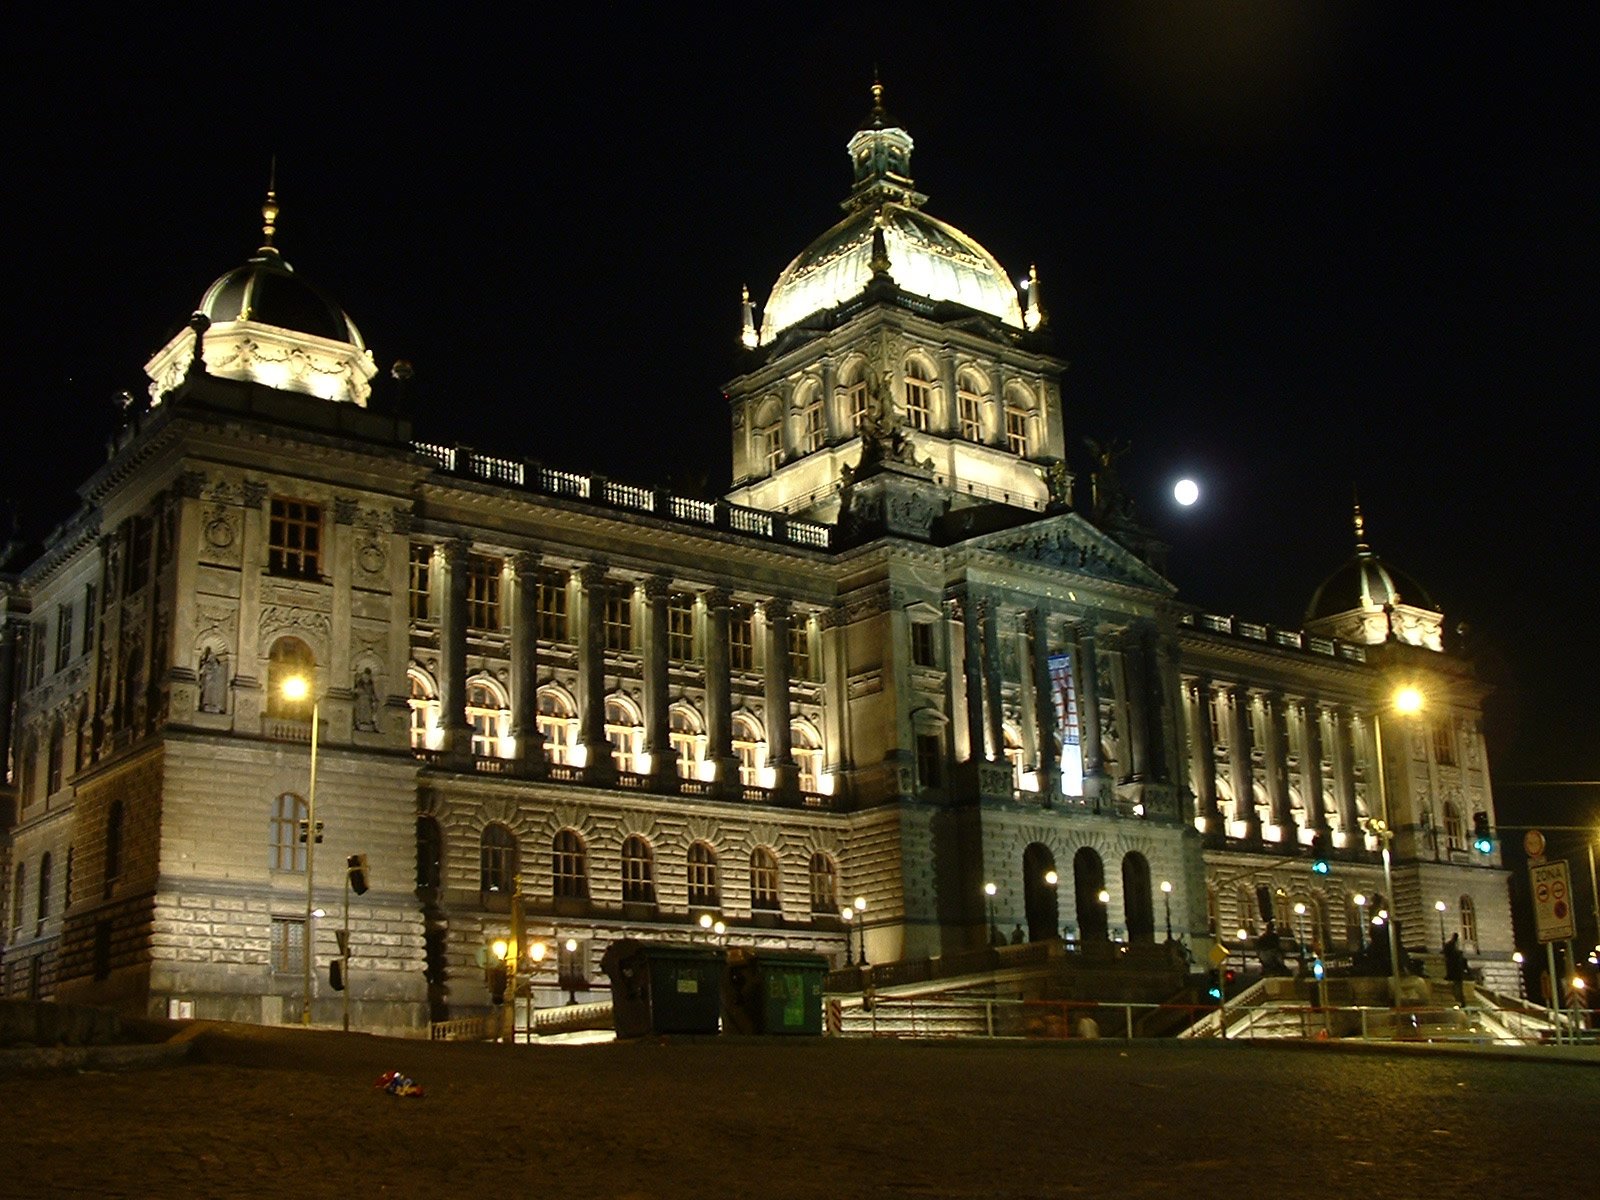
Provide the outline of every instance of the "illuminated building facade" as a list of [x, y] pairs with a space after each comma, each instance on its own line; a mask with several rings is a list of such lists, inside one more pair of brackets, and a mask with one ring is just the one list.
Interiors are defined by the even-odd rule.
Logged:
[[[105, 466], [82, 487], [83, 506], [0, 594], [0, 737], [14, 812], [5, 840], [5, 992], [271, 1023], [297, 1014], [308, 933], [318, 969], [317, 1021], [338, 1013], [325, 979], [338, 920], [305, 921], [310, 705], [283, 697], [288, 676], [316, 679], [316, 904], [338, 914], [346, 855], [366, 854], [373, 888], [351, 903], [352, 1007], [361, 1028], [413, 1028], [487, 1004], [480, 948], [505, 932], [518, 878], [531, 936], [578, 942], [558, 970], [592, 980], [605, 945], [622, 936], [695, 937], [710, 913], [738, 940], [846, 955], [841, 906], [861, 895], [872, 962], [950, 953], [999, 936], [1155, 943], [1165, 882], [1175, 933], [1195, 948], [1273, 922], [1333, 955], [1358, 940], [1357, 891], [1386, 904], [1370, 818], [1390, 805], [1398, 912], [1413, 946], [1428, 942], [1437, 898], [1492, 981], [1510, 981], [1511, 929], [1499, 856], [1473, 853], [1466, 832], [1478, 811], [1493, 816], [1477, 686], [1465, 664], [1441, 651], [1439, 612], [1366, 547], [1319, 592], [1302, 632], [1211, 617], [1182, 602], [1120, 497], [1109, 457], [1078, 487], [1068, 467], [1064, 364], [1052, 354], [1036, 272], [1022, 294], [976, 241], [927, 214], [910, 178], [911, 140], [877, 98], [849, 149], [855, 181], [841, 220], [784, 269], [758, 322], [745, 296], [746, 370], [731, 383], [734, 489], [716, 502], [411, 438], [406, 421], [372, 401], [373, 360], [344, 311], [293, 272], [273, 245], [277, 210], [269, 198], [263, 249], [204, 293], [198, 316], [149, 362], [150, 403], [132, 407]], [[1400, 679], [1424, 690], [1424, 716], [1403, 723], [1385, 700]], [[1312, 845], [1327, 846], [1333, 873], [1312, 874]]]

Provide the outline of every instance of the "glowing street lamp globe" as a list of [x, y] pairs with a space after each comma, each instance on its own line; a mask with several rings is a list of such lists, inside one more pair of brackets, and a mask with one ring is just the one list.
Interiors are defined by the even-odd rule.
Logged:
[[1410, 715], [1420, 712], [1424, 705], [1423, 695], [1416, 687], [1408, 685], [1397, 689], [1393, 697], [1393, 705], [1397, 712], [1406, 715]]

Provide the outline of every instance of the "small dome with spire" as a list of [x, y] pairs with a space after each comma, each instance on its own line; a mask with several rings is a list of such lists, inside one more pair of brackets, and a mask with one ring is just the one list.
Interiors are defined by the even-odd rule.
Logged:
[[1364, 516], [1358, 502], [1353, 512], [1357, 554], [1326, 579], [1313, 596], [1305, 617], [1306, 629], [1369, 645], [1395, 641], [1441, 650], [1442, 611], [1414, 578], [1382, 562], [1366, 541]]

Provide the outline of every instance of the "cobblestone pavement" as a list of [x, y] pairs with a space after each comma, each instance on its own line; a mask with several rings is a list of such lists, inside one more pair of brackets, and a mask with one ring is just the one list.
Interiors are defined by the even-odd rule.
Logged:
[[[417, 1042], [232, 1026], [201, 1033], [189, 1064], [135, 1072], [0, 1078], [5, 1130], [0, 1195], [170, 1197], [570, 1196], [589, 1198], [934, 1198], [1300, 1196], [1390, 1197], [1567, 1195], [1592, 1170], [1600, 1126], [1600, 1067], [1467, 1056], [1404, 1056], [1242, 1045], [699, 1040], [536, 1048]], [[374, 1091], [373, 1079], [391, 1067], [413, 1076], [427, 1088], [424, 1100], [399, 1099]]]

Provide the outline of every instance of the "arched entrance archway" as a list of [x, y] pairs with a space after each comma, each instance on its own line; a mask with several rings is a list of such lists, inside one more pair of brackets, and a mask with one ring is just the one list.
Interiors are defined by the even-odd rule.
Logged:
[[1155, 924], [1149, 863], [1140, 852], [1128, 852], [1122, 860], [1122, 878], [1125, 916], [1129, 943], [1153, 943]]
[[1053, 855], [1047, 847], [1039, 843], [1032, 843], [1026, 847], [1023, 858], [1024, 899], [1029, 941], [1037, 941], [1060, 937], [1058, 893]]
[[1092, 848], [1084, 847], [1075, 854], [1073, 864], [1076, 914], [1081, 942], [1108, 941], [1109, 933], [1107, 905], [1099, 900], [1099, 894], [1105, 887], [1104, 865], [1099, 855]]

